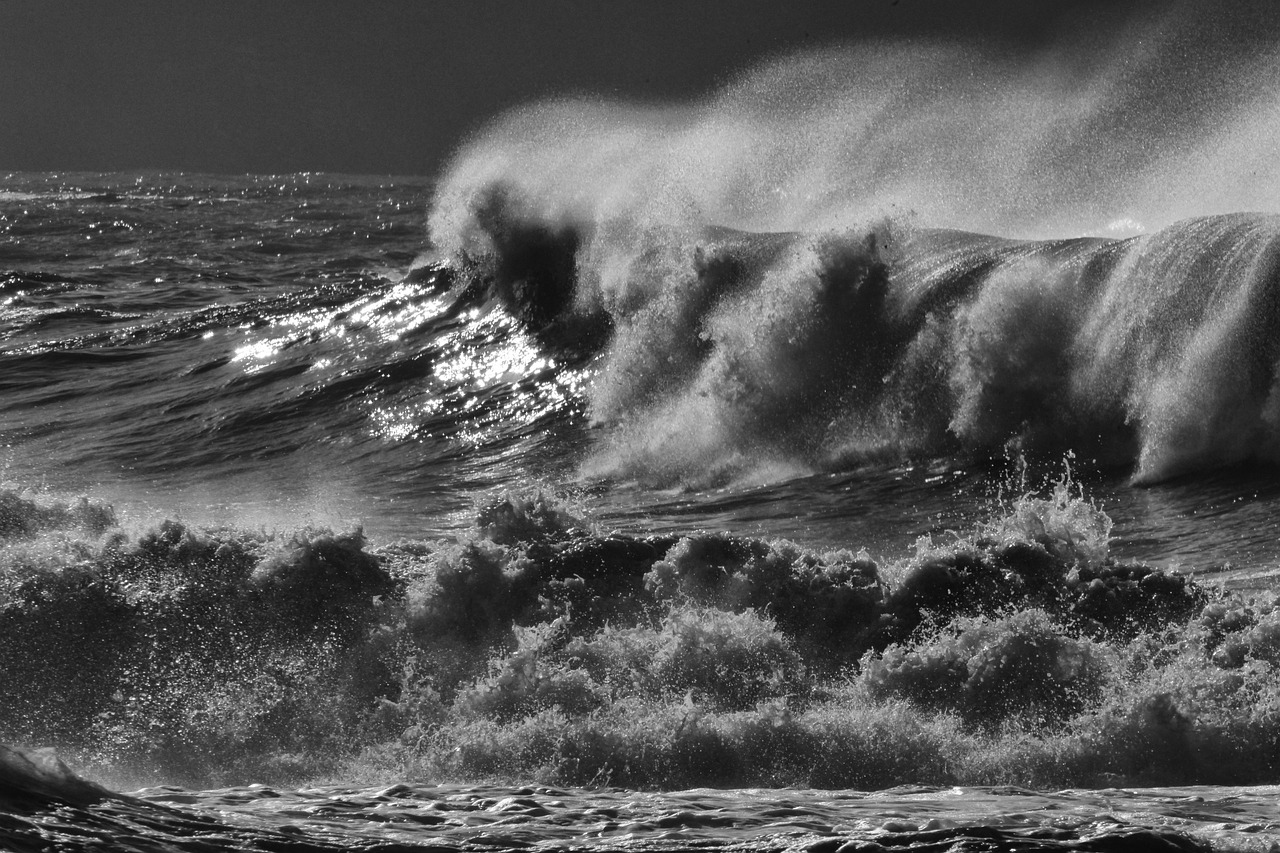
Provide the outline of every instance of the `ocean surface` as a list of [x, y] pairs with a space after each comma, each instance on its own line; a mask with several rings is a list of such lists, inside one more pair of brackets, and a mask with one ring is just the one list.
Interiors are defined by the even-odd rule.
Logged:
[[[1087, 114], [1086, 96], [955, 52], [897, 48], [852, 62], [847, 51], [805, 55], [753, 70], [701, 105], [655, 108], [568, 99], [517, 109], [478, 133], [432, 178], [158, 173], [0, 174], [0, 744], [0, 844], [13, 849], [478, 850], [1279, 850], [1280, 831], [1280, 216], [1264, 203], [1277, 178], [1250, 154], [1280, 111], [1181, 126], [1180, 145], [1100, 184], [1087, 164], [1143, 128], [1141, 119], [1065, 139], [1063, 119]], [[1200, 160], [1218, 152], [1212, 180], [1186, 165]]]

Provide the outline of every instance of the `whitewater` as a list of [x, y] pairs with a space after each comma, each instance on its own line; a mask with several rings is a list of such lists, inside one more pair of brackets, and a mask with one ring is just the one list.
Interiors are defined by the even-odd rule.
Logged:
[[743, 72], [697, 103], [638, 105], [578, 96], [522, 105], [474, 132], [432, 178], [157, 173], [11, 173], [0, 179], [0, 802], [0, 843], [12, 849], [477, 850], [1280, 850], [1280, 487], [1280, 98], [1275, 50], [1208, 56], [1192, 23], [1173, 17], [1082, 54], [1078, 45], [1011, 56], [953, 44], [856, 44], [777, 58]]

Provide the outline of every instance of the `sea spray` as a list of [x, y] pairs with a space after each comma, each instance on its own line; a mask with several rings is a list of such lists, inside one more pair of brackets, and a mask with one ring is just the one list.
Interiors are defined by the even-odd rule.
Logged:
[[1095, 785], [1113, 781], [1250, 783], [1275, 773], [1275, 604], [1220, 596], [1178, 575], [1116, 560], [1095, 546], [1099, 510], [1062, 490], [1048, 499], [1024, 497], [1013, 513], [947, 545], [934, 545], [886, 572], [864, 555], [721, 535], [634, 538], [590, 532], [543, 495], [511, 496], [483, 511], [479, 538], [454, 543], [406, 542], [370, 550], [356, 534], [303, 533], [291, 537], [187, 529], [170, 521], [133, 541], [122, 533], [83, 540], [78, 553], [34, 567], [23, 559], [42, 532], [6, 538], [3, 620], [6, 682], [31, 687], [5, 693], [2, 737], [17, 745], [57, 745], [82, 766], [110, 768], [120, 777], [217, 782], [410, 772], [438, 779], [537, 778], [569, 785], [600, 781], [637, 787], [764, 784], [877, 787], [910, 781]]
[[[483, 248], [484, 238], [469, 225], [466, 209], [487, 186], [503, 185], [526, 215], [581, 231], [587, 244], [657, 227], [697, 229], [709, 224], [754, 231], [819, 231], [839, 229], [897, 211], [937, 227], [1034, 238], [1115, 234], [1114, 223], [1128, 219], [1151, 231], [1188, 216], [1275, 209], [1274, 179], [1265, 164], [1279, 112], [1269, 79], [1278, 59], [1273, 45], [1217, 49], [1203, 37], [1216, 13], [1183, 5], [1160, 20], [1140, 20], [1113, 39], [1020, 53], [955, 43], [858, 43], [787, 55], [750, 69], [698, 102], [645, 107], [599, 99], [560, 99], [524, 105], [498, 118], [462, 145], [443, 175], [431, 216], [431, 237], [446, 253]], [[1226, 145], [1248, 155], [1239, 160], [1195, 156]], [[1172, 72], [1183, 83], [1175, 97], [1167, 83]]]
[[[530, 104], [503, 116], [460, 148], [441, 180], [428, 222], [437, 257], [461, 271], [471, 295], [486, 293], [560, 352], [600, 353], [585, 392], [589, 418], [604, 429], [580, 470], [586, 477], [690, 488], [769, 482], [881, 460], [966, 453], [982, 459], [1009, 442], [1054, 452], [1073, 450], [1149, 483], [1220, 465], [1275, 458], [1275, 285], [1280, 247], [1275, 217], [1241, 209], [1275, 210], [1273, 202], [1251, 193], [1246, 177], [1197, 168], [1182, 153], [1243, 130], [1261, 151], [1260, 128], [1280, 115], [1253, 84], [1277, 56], [1262, 51], [1210, 64], [1188, 9], [1142, 26], [1143, 51], [1121, 49], [1083, 72], [1068, 51], [1001, 59], [959, 46], [859, 45], [791, 56], [752, 70], [700, 103], [659, 109], [582, 100]], [[1206, 88], [1151, 112], [1171, 56], [1200, 58]], [[1150, 188], [1222, 186], [1256, 201], [1238, 207], [1173, 207]], [[1143, 235], [1117, 241], [1104, 221], [1141, 220]], [[1229, 100], [1219, 96], [1233, 73], [1241, 84]]]
[[1275, 216], [1234, 215], [1181, 222], [1155, 234], [1117, 242], [1088, 239], [1013, 243], [917, 228], [890, 220], [849, 231], [813, 234], [753, 234], [715, 229], [682, 244], [683, 266], [668, 260], [625, 282], [641, 292], [620, 300], [594, 292], [598, 256], [567, 245], [577, 266], [560, 259], [548, 269], [541, 253], [500, 254], [470, 272], [491, 285], [491, 298], [528, 320], [552, 347], [572, 329], [574, 346], [603, 347], [586, 391], [589, 415], [605, 429], [582, 467], [584, 476], [696, 487], [775, 480], [884, 459], [964, 453], [982, 460], [1009, 443], [1047, 452], [1073, 450], [1149, 483], [1207, 467], [1275, 458], [1275, 300], [1280, 234]]

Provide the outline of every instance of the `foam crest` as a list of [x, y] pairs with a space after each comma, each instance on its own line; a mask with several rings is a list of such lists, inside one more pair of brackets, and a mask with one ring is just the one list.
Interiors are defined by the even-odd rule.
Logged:
[[1280, 133], [1280, 106], [1262, 83], [1280, 69], [1280, 52], [1255, 42], [1227, 52], [1205, 11], [1182, 7], [1096, 45], [1070, 40], [1036, 54], [1006, 57], [973, 45], [859, 44], [785, 57], [752, 70], [699, 103], [647, 108], [598, 100], [563, 100], [527, 106], [502, 117], [461, 148], [441, 180], [428, 222], [435, 247], [552, 346], [601, 353], [587, 394], [591, 419], [608, 428], [583, 467], [587, 475], [693, 486], [784, 477], [878, 458], [998, 450], [1003, 444], [1081, 451], [1150, 481], [1209, 466], [1275, 457], [1280, 410], [1275, 381], [1276, 219], [1244, 208], [1277, 209], [1271, 169], [1260, 169]]

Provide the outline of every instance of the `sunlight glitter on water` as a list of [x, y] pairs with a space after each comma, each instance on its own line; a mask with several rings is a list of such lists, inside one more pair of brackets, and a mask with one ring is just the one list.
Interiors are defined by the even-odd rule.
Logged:
[[[554, 362], [543, 355], [529, 338], [521, 332], [511, 318], [495, 312], [476, 320], [474, 324], [443, 337], [438, 344], [444, 355], [434, 370], [435, 378], [447, 385], [478, 387], [487, 387], [506, 381], [517, 380], [551, 367]], [[467, 312], [475, 319], [478, 311]]]
[[449, 307], [449, 302], [444, 296], [422, 300], [425, 294], [423, 287], [401, 282], [377, 298], [369, 298], [364, 304], [353, 310], [345, 323], [338, 327], [342, 331], [360, 328], [370, 328], [379, 333], [382, 342], [390, 343], [438, 318]]

